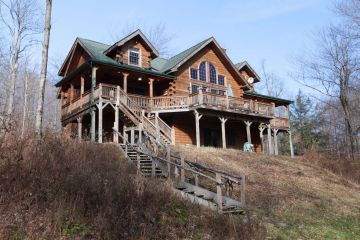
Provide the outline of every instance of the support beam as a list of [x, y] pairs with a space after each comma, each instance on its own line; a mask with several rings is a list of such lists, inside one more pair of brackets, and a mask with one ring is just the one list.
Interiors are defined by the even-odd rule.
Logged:
[[265, 129], [266, 128], [262, 125], [260, 125], [259, 128], [260, 133], [260, 137], [261, 143], [262, 153], [265, 153], [264, 144], [264, 138], [263, 133]]
[[149, 97], [152, 98], [153, 96], [153, 85], [154, 79], [150, 78], [149, 79], [149, 83], [148, 81], [149, 87]]
[[130, 73], [122, 73], [123, 75], [123, 89], [126, 94], [127, 92], [127, 81], [129, 74]]
[[200, 115], [198, 111], [196, 110], [194, 110], [195, 119], [196, 133], [196, 146], [199, 147], [200, 147], [200, 129], [199, 122], [203, 115]]
[[[98, 108], [98, 142], [101, 143], [103, 142], [102, 136], [103, 130], [103, 105], [101, 97], [99, 100], [99, 103], [97, 104]], [[100, 90], [101, 92], [101, 87]]]
[[250, 121], [244, 121], [244, 122], [246, 125], [247, 138], [247, 142], [251, 144], [252, 143], [251, 138], [251, 134], [250, 127], [252, 124], [252, 122]]
[[81, 80], [80, 78], [81, 82], [80, 94], [80, 98], [82, 98], [84, 93], [84, 76], [81, 75]]
[[82, 139], [82, 116], [81, 116], [77, 118], [78, 128], [78, 139], [80, 143]]
[[123, 144], [126, 144], [126, 141], [128, 141], [128, 138], [126, 132], [127, 128], [124, 123], [123, 128], [123, 135], [124, 139], [125, 139], [127, 140], [123, 140]]
[[94, 142], [95, 142], [95, 135], [96, 137], [95, 127], [96, 115], [94, 110], [92, 110], [91, 115], [91, 131], [90, 129], [91, 141]]
[[130, 140], [131, 144], [135, 144], [135, 132], [133, 128], [130, 130]]
[[268, 151], [269, 154], [273, 154], [273, 147], [272, 142], [271, 129], [271, 125], [269, 124], [267, 124], [267, 128], [268, 140], [268, 149], [269, 153]]
[[113, 137], [113, 141], [116, 143], [120, 142], [119, 141], [119, 137], [117, 133], [119, 130], [119, 108], [117, 104], [115, 107], [115, 115], [114, 128], [116, 132], [114, 133]]
[[220, 122], [221, 120], [221, 124], [222, 140], [222, 145], [223, 149], [226, 149], [226, 132], [225, 125], [228, 119], [223, 117], [219, 117]]
[[280, 129], [275, 128], [273, 129], [274, 141], [274, 151], [275, 155], [278, 155], [278, 145], [277, 134], [279, 130]]

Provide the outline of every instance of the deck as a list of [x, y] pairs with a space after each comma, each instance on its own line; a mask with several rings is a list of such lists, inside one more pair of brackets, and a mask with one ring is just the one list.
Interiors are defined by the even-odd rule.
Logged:
[[[204, 92], [199, 92], [186, 96], [171, 96], [149, 97], [131, 94], [128, 94], [131, 100], [143, 109], [146, 113], [159, 112], [157, 113], [173, 112], [190, 111], [196, 109], [208, 109], [253, 116], [265, 118], [269, 119], [271, 126], [283, 129], [289, 129], [289, 121], [287, 116], [277, 116], [275, 113], [275, 107], [273, 104], [260, 102], [254, 100], [242, 98], [238, 98]], [[77, 113], [88, 110], [89, 108], [91, 96], [91, 91], [87, 91], [82, 94], [78, 94], [71, 102], [65, 102], [62, 106], [61, 116], [63, 120], [68, 118]], [[103, 84], [99, 84], [94, 89], [93, 95], [94, 103], [98, 101], [99, 98], [114, 103], [121, 97], [120, 87], [115, 85]]]

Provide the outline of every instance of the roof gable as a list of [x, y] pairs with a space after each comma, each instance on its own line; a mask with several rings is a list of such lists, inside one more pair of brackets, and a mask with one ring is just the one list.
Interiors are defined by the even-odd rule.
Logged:
[[129, 41], [135, 38], [136, 37], [140, 37], [143, 41], [145, 44], [145, 46], [151, 50], [151, 53], [157, 57], [159, 56], [159, 52], [156, 49], [141, 31], [139, 29], [135, 31], [122, 39], [114, 44], [103, 51], [103, 54], [107, 55], [115, 49], [122, 46]]
[[244, 61], [236, 64], [235, 65], [238, 70], [239, 71], [243, 69], [245, 69], [249, 72], [250, 72], [255, 81], [253, 82], [257, 83], [255, 82], [260, 82], [260, 78], [258, 74], [255, 71], [250, 65], [247, 61]]

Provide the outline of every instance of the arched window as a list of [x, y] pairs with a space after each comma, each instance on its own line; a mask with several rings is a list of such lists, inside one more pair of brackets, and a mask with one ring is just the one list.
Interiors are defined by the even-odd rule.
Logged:
[[209, 63], [209, 69], [210, 79], [210, 83], [216, 84], [217, 83], [216, 74], [216, 70], [213, 64], [211, 63]]
[[199, 66], [199, 80], [206, 82], [207, 77], [206, 76], [206, 62], [202, 62]]

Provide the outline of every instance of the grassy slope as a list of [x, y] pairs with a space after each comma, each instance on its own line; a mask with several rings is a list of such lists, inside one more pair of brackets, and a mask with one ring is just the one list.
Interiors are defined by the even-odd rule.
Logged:
[[204, 163], [209, 166], [218, 168], [236, 174], [243, 172], [247, 177], [247, 203], [254, 213], [265, 221], [270, 236], [286, 239], [360, 239], [360, 186], [330, 172], [311, 163], [310, 159], [297, 158], [293, 159], [285, 156], [270, 156], [254, 153], [250, 154], [235, 150], [223, 150], [212, 148], [203, 148], [197, 149], [191, 146], [180, 146], [176, 148], [188, 158]]

